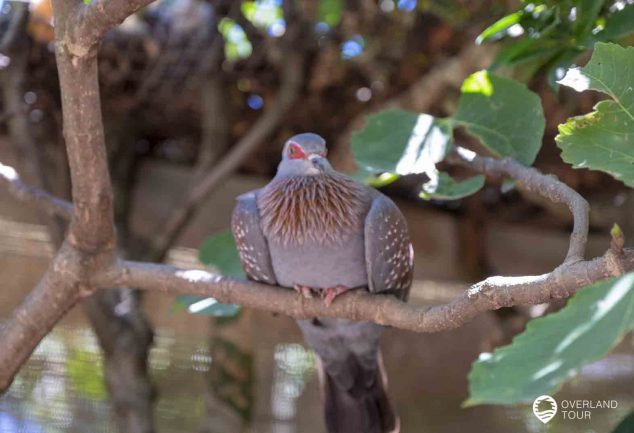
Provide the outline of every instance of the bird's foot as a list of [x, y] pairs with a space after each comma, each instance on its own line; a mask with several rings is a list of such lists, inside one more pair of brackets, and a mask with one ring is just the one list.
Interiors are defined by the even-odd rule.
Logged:
[[338, 285], [334, 287], [330, 287], [322, 290], [321, 295], [324, 301], [325, 305], [329, 307], [332, 303], [336, 297], [344, 293], [350, 289], [343, 285]]
[[314, 290], [315, 289], [310, 288], [310, 287], [298, 284], [294, 284], [294, 290], [304, 297], [305, 299], [309, 299], [313, 298]]

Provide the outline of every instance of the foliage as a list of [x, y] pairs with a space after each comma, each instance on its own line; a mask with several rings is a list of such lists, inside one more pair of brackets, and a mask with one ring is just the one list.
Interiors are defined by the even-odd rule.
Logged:
[[634, 411], [628, 414], [616, 427], [612, 432], [613, 433], [630, 433], [634, 431]]
[[549, 83], [554, 89], [558, 88], [557, 80], [562, 78], [567, 68], [574, 63], [578, 56], [599, 41], [620, 41], [634, 33], [634, 4], [616, 1], [594, 0], [566, 0], [562, 1], [546, 0], [524, 0], [520, 9], [502, 18], [483, 31], [477, 38], [478, 43], [502, 40], [502, 47], [490, 69], [494, 70], [500, 67], [519, 67], [528, 72], [544, 71], [547, 75]]
[[609, 100], [599, 102], [591, 113], [569, 119], [566, 123], [559, 126], [559, 134], [556, 138], [557, 144], [562, 150], [562, 158], [576, 168], [586, 168], [603, 171], [610, 174], [630, 187], [634, 187], [634, 93], [632, 76], [634, 76], [634, 47], [625, 48], [612, 44], [598, 43], [590, 61], [585, 67], [570, 69], [560, 83], [581, 92], [588, 89], [599, 91], [609, 96]]
[[453, 128], [462, 126], [479, 139], [483, 146], [498, 156], [510, 156], [526, 164], [533, 162], [540, 148], [545, 122], [539, 98], [522, 84], [510, 79], [496, 76], [486, 71], [479, 71], [468, 77], [463, 83], [458, 109], [455, 115], [446, 119], [436, 118], [430, 115], [391, 109], [369, 116], [365, 128], [352, 136], [352, 148], [364, 179], [371, 173], [393, 173], [399, 175], [424, 173], [431, 179], [421, 187], [420, 196], [425, 199], [458, 199], [477, 192], [484, 184], [484, 177], [478, 176], [459, 182], [455, 181], [446, 173], [439, 171], [436, 167], [452, 149]]
[[95, 362], [99, 359], [96, 354], [92, 352], [80, 349], [72, 349], [68, 356], [66, 366], [66, 373], [75, 391], [90, 400], [104, 401], [107, 397], [107, 393], [104, 382], [102, 362]]
[[230, 230], [223, 230], [207, 238], [201, 247], [199, 253], [199, 258], [200, 262], [207, 266], [211, 266], [224, 275], [238, 277], [244, 277], [244, 273], [237, 250], [234, 239]]
[[[233, 236], [229, 230], [224, 230], [209, 237], [203, 244], [199, 252], [199, 258], [200, 262], [213, 268], [223, 275], [227, 276], [244, 277], [242, 267]], [[240, 306], [233, 304], [223, 304], [218, 302], [213, 298], [206, 298], [198, 296], [184, 295], [178, 297], [176, 303], [176, 309], [186, 308], [191, 313], [209, 315], [215, 317], [234, 317], [240, 312]]]
[[478, 137], [484, 146], [497, 156], [509, 156], [526, 165], [532, 165], [541, 146], [545, 124], [545, 120], [540, 100], [538, 96], [530, 91], [523, 85], [515, 81], [499, 77], [485, 71], [480, 71], [467, 78], [462, 85], [458, 111], [452, 118], [460, 125], [466, 127], [469, 132]]
[[461, 181], [457, 181], [452, 178], [446, 173], [442, 172], [438, 172], [436, 178], [431, 180], [423, 185], [420, 193], [420, 197], [427, 200], [434, 198], [441, 200], [454, 200], [466, 197], [473, 194], [478, 191], [484, 186], [485, 180], [485, 176], [481, 175], [477, 175]]
[[331, 27], [335, 26], [340, 23], [343, 7], [342, 0], [321, 0], [319, 2], [318, 17], [319, 21], [324, 22]]
[[246, 58], [250, 56], [252, 52], [252, 45], [242, 27], [232, 19], [228, 18], [222, 18], [218, 25], [218, 29], [225, 41], [225, 56], [228, 60], [233, 61]]
[[[446, 119], [399, 110], [387, 110], [370, 116], [364, 129], [352, 136], [352, 147], [362, 174], [384, 172], [378, 179], [393, 180], [394, 176], [424, 172], [431, 180], [422, 186], [421, 198], [457, 199], [480, 190], [485, 178], [477, 177], [457, 182], [436, 167], [453, 149], [453, 128], [461, 126], [478, 138], [483, 146], [497, 157], [510, 156], [526, 165], [532, 164], [540, 148], [545, 124], [539, 98], [519, 83], [482, 70], [467, 78], [463, 83], [457, 113]], [[486, 403], [509, 404], [529, 401], [556, 388], [585, 364], [601, 358], [634, 326], [634, 274], [629, 274], [615, 281], [603, 282], [581, 290], [560, 313], [530, 322], [526, 331], [515, 339], [512, 345], [498, 349], [492, 354], [484, 354], [473, 366], [470, 376], [470, 396], [467, 405]], [[612, 44], [598, 43], [587, 67], [570, 69], [561, 83], [579, 90], [594, 89], [606, 94], [612, 99], [600, 102], [592, 113], [570, 119], [560, 127], [560, 134], [557, 138], [564, 160], [574, 165], [608, 172], [630, 186], [634, 186], [634, 111], [634, 48], [625, 48]], [[506, 26], [521, 18], [513, 16], [499, 26]]]
[[569, 301], [567, 306], [558, 312], [529, 322], [526, 331], [515, 338], [512, 344], [495, 350], [493, 354], [483, 354], [473, 365], [469, 376], [470, 396], [465, 405], [473, 405], [485, 403], [510, 404], [531, 401], [538, 396], [550, 392], [586, 364], [604, 357], [634, 326], [634, 273], [629, 273], [615, 280], [599, 282], [580, 291]]

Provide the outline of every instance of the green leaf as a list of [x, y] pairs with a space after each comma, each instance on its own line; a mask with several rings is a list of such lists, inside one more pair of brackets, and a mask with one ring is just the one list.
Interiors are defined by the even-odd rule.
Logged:
[[481, 44], [488, 41], [493, 40], [499, 39], [507, 34], [507, 29], [519, 22], [524, 12], [520, 10], [506, 16], [497, 21], [493, 24], [487, 28], [480, 34], [476, 37], [476, 44]]
[[246, 18], [256, 26], [262, 28], [266, 28], [283, 18], [283, 15], [281, 7], [273, 2], [263, 1], [244, 1], [240, 6], [243, 15]]
[[634, 47], [623, 48], [615, 44], [597, 43], [591, 59], [585, 67], [570, 69], [566, 75], [559, 83], [571, 87], [580, 92], [588, 89], [600, 91], [610, 96], [610, 100], [601, 101], [594, 107], [594, 111], [585, 115], [571, 118], [564, 124], [559, 125], [559, 134], [555, 139], [562, 152], [562, 159], [576, 168], [586, 168], [603, 171], [610, 174], [630, 187], [634, 187]]
[[473, 194], [480, 190], [484, 186], [485, 180], [485, 176], [481, 175], [474, 176], [461, 181], [457, 181], [450, 177], [447, 173], [439, 171], [436, 176], [431, 179], [423, 185], [419, 196], [426, 200], [434, 199], [441, 200], [455, 200], [463, 198]]
[[494, 60], [489, 69], [494, 70], [504, 66], [512, 66], [516, 58], [523, 56], [527, 52], [533, 50], [536, 45], [538, 44], [539, 40], [531, 38], [525, 38], [518, 41], [514, 41], [502, 47], [496, 55]]
[[199, 258], [200, 262], [207, 266], [213, 267], [220, 273], [226, 276], [244, 277], [242, 265], [231, 230], [223, 230], [207, 238], [199, 250]]
[[613, 433], [630, 433], [634, 432], [634, 411], [628, 414], [617, 426], [612, 432]]
[[[425, 199], [435, 199], [450, 200], [463, 198], [476, 192], [484, 185], [484, 176], [476, 176], [461, 182], [454, 181], [448, 174], [436, 170], [436, 164], [444, 159], [450, 147], [452, 137], [451, 122], [444, 119], [439, 119], [427, 114], [419, 114], [403, 110], [391, 109], [369, 116], [365, 127], [362, 131], [354, 133], [352, 137], [352, 147], [359, 169], [353, 177], [375, 187], [380, 187], [392, 183], [402, 175], [422, 173], [426, 173], [430, 179], [423, 187], [420, 196]], [[378, 176], [373, 176], [377, 173], [382, 173]]]
[[185, 309], [192, 314], [198, 314], [216, 317], [234, 317], [240, 312], [240, 306], [233, 304], [226, 304], [220, 303], [213, 298], [208, 298], [192, 295], [183, 295], [176, 298], [175, 310]]
[[575, 22], [575, 30], [578, 38], [582, 38], [588, 34], [593, 28], [605, 0], [578, 0], [576, 6], [576, 14], [577, 18]]
[[66, 374], [75, 392], [87, 399], [93, 401], [105, 401], [107, 398], [107, 392], [104, 383], [102, 360], [98, 352], [94, 352], [83, 349], [72, 349], [66, 359]]
[[363, 173], [381, 173], [388, 172], [403, 175], [415, 173], [421, 173], [435, 169], [435, 164], [444, 158], [449, 149], [451, 137], [450, 123], [443, 119], [439, 119], [427, 114], [422, 114], [396, 109], [390, 109], [369, 116], [364, 129], [353, 134], [351, 140], [353, 153], [359, 166]]
[[[243, 269], [233, 236], [230, 230], [224, 230], [213, 235], [206, 239], [199, 251], [199, 261], [205, 265], [212, 267], [218, 272], [225, 276], [244, 277]], [[185, 307], [189, 313], [208, 315], [216, 317], [234, 317], [240, 310], [240, 306], [232, 304], [223, 304], [212, 298], [208, 298], [197, 296], [182, 295], [178, 297], [175, 306], [176, 311]]]
[[452, 120], [460, 125], [465, 126], [469, 132], [478, 137], [483, 145], [497, 156], [510, 156], [527, 166], [532, 164], [541, 146], [545, 123], [542, 107], [538, 96], [527, 89], [525, 85], [510, 79], [499, 77], [486, 71], [480, 71], [468, 77], [464, 82], [461, 89], [462, 93], [459, 102], [458, 112], [453, 116]]
[[559, 82], [565, 75], [569, 67], [574, 63], [576, 59], [583, 51], [577, 48], [572, 48], [564, 50], [548, 62], [547, 69], [547, 80], [550, 88], [556, 93], [559, 89]]
[[318, 16], [318, 20], [327, 23], [330, 27], [334, 27], [340, 22], [342, 14], [343, 8], [342, 0], [321, 0], [319, 3]]
[[493, 354], [484, 354], [473, 364], [469, 376], [470, 396], [465, 405], [474, 405], [487, 403], [502, 404], [513, 404], [531, 401], [539, 395], [549, 394], [583, 366], [602, 358], [634, 327], [634, 273], [629, 273], [619, 278], [594, 284], [580, 291], [569, 301], [567, 306], [558, 312], [529, 322], [527, 329], [513, 340], [512, 344], [496, 349]]
[[605, 21], [604, 30], [598, 33], [597, 37], [603, 41], [616, 41], [634, 32], [634, 12], [634, 4], [626, 4], [623, 9], [613, 12]]
[[230, 61], [234, 61], [247, 58], [252, 54], [252, 45], [242, 27], [232, 19], [224, 17], [218, 22], [218, 29], [224, 39], [225, 44], [224, 48], [226, 58]]

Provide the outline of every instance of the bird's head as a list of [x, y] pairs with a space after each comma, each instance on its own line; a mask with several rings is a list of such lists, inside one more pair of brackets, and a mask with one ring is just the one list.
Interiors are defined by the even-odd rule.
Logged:
[[291, 137], [284, 145], [282, 156], [282, 160], [278, 168], [278, 176], [311, 176], [330, 172], [332, 168], [326, 158], [327, 152], [325, 140], [319, 135], [312, 133], [303, 133]]

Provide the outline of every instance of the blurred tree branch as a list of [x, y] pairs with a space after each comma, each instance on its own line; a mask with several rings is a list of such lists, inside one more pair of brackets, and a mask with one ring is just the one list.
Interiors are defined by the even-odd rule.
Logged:
[[29, 13], [29, 4], [25, 2], [16, 2], [13, 7], [15, 16], [11, 21], [8, 28], [0, 40], [0, 53], [7, 54], [12, 50], [16, 41], [20, 36], [21, 31], [26, 25]]
[[[212, 165], [200, 165], [197, 170], [200, 176], [195, 176], [183, 201], [174, 206], [173, 210], [151, 241], [152, 260], [161, 260], [167, 251], [186, 226], [189, 220], [203, 200], [213, 192], [227, 176], [237, 169], [244, 160], [263, 143], [267, 136], [277, 128], [298, 97], [304, 80], [305, 47], [301, 42], [305, 32], [302, 20], [289, 21], [289, 27], [282, 41], [284, 56], [280, 73], [280, 84], [276, 97], [245, 135], [230, 149], [226, 155]], [[226, 134], [212, 120], [207, 120], [205, 124], [206, 139], [210, 140], [215, 136], [221, 138]], [[207, 101], [207, 110], [220, 109], [221, 102], [209, 94], [214, 101]], [[214, 81], [209, 81], [207, 86], [218, 86]], [[216, 113], [206, 112], [206, 117], [213, 117]], [[212, 163], [213, 159], [207, 159], [207, 163]], [[217, 116], [226, 116], [226, 113], [221, 113]], [[214, 90], [207, 87], [208, 92]]]
[[42, 189], [28, 185], [21, 180], [16, 170], [12, 167], [0, 163], [0, 183], [18, 200], [37, 208], [48, 215], [61, 217], [68, 220], [72, 219], [73, 208], [72, 203], [54, 196]]

